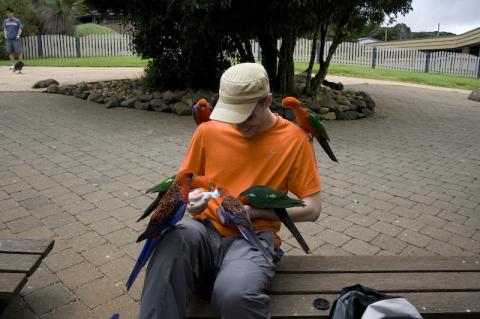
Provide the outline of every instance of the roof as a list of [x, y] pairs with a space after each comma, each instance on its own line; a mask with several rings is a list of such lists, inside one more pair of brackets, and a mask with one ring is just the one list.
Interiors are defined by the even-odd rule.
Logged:
[[426, 38], [410, 40], [404, 40], [381, 42], [366, 44], [367, 46], [376, 47], [388, 46], [393, 47], [406, 48], [420, 50], [451, 49], [480, 44], [480, 27], [477, 28], [458, 35], [443, 37]]

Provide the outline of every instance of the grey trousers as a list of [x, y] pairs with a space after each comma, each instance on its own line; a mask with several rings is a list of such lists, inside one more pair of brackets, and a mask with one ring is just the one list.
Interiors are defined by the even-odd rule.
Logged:
[[[270, 318], [269, 311], [270, 298], [264, 291], [268, 286], [275, 273], [275, 264], [267, 261], [260, 252], [242, 238], [223, 238], [218, 233], [199, 222], [188, 219], [184, 219], [178, 226], [171, 230], [166, 232], [153, 253], [147, 268], [141, 299], [139, 319], [158, 319], [163, 318], [174, 319], [187, 317], [187, 311], [193, 291], [210, 291], [212, 295], [212, 307], [221, 318], [229, 319]], [[264, 232], [259, 234], [261, 240], [273, 253], [274, 245], [274, 232]]]

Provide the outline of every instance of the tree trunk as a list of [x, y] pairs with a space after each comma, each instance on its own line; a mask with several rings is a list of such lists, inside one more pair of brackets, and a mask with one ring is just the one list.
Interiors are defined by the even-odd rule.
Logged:
[[308, 67], [305, 72], [306, 72], [306, 80], [305, 84], [304, 93], [306, 95], [310, 95], [311, 91], [311, 78], [317, 50], [317, 44], [320, 32], [320, 27], [317, 27], [315, 30], [312, 41], [312, 47], [310, 53], [310, 58]]
[[271, 83], [273, 84], [276, 78], [277, 74], [277, 41], [274, 35], [273, 30], [269, 30], [268, 34], [263, 34], [258, 36], [259, 43], [261, 50], [262, 59], [262, 63], [266, 70], [269, 77]]
[[331, 46], [330, 45], [329, 51], [325, 60], [324, 62], [322, 58], [320, 62], [320, 67], [319, 71], [314, 78], [312, 82], [312, 91], [317, 91], [320, 87], [321, 84], [325, 78], [328, 72], [329, 65], [334, 54], [338, 46], [341, 42], [339, 39], [334, 39]]
[[255, 58], [253, 54], [251, 43], [249, 39], [245, 39], [247, 40], [244, 40], [244, 46], [246, 53], [246, 61], [244, 62], [255, 62]]
[[295, 82], [295, 76], [293, 54], [295, 48], [297, 31], [292, 29], [284, 35], [282, 39], [282, 43], [279, 55], [278, 69], [277, 78], [275, 82], [275, 91], [283, 94], [287, 94], [291, 95], [296, 93]]

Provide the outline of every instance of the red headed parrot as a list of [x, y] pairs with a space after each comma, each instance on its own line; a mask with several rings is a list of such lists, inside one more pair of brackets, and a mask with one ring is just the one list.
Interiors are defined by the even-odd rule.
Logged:
[[327, 154], [332, 161], [338, 162], [328, 142], [330, 140], [323, 123], [316, 113], [315, 113], [308, 108], [301, 105], [300, 101], [294, 97], [287, 97], [282, 100], [282, 105], [290, 108], [294, 112], [298, 125], [307, 131], [308, 131], [311, 136], [317, 139], [323, 149]]
[[273, 209], [282, 222], [292, 234], [300, 245], [306, 254], [310, 254], [310, 250], [308, 246], [298, 229], [290, 218], [285, 208], [296, 207], [304, 207], [305, 205], [302, 200], [291, 198], [281, 191], [267, 186], [259, 185], [255, 185], [240, 193], [239, 198], [244, 205], [249, 205], [255, 208], [266, 209]]
[[192, 113], [197, 126], [204, 122], [210, 121], [210, 115], [213, 111], [213, 107], [208, 103], [206, 99], [202, 98], [197, 101], [197, 103], [192, 106]]
[[226, 226], [234, 229], [238, 229], [243, 238], [260, 251], [261, 251], [267, 261], [272, 262], [273, 258], [272, 253], [266, 248], [263, 245], [258, 238], [250, 218], [241, 201], [233, 196], [225, 188], [218, 188], [220, 195], [222, 201], [219, 208], [218, 208], [225, 221]]

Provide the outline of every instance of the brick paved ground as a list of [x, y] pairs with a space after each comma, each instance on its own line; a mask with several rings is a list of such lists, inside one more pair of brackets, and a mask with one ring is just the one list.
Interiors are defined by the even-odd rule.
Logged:
[[[7, 311], [4, 318], [106, 318], [114, 312], [120, 312], [123, 318], [134, 318], [142, 284], [140, 279], [129, 294], [125, 293], [124, 282], [141, 247], [133, 242], [144, 224], [136, 224], [135, 220], [151, 199], [143, 193], [145, 189], [176, 171], [194, 128], [193, 120], [168, 114], [122, 109], [106, 110], [103, 106], [64, 96], [33, 93], [0, 93], [0, 238], [56, 239], [55, 248], [29, 281], [18, 298]], [[356, 85], [372, 94], [378, 104], [376, 116], [360, 121], [328, 123], [333, 148], [340, 161], [338, 165], [332, 163], [317, 149], [324, 193], [323, 213], [318, 223], [306, 223], [299, 225], [315, 255], [430, 255], [480, 255], [480, 104], [466, 99], [466, 93], [460, 93], [385, 85]], [[303, 254], [286, 232], [281, 232], [285, 241], [283, 247], [289, 254]]]

